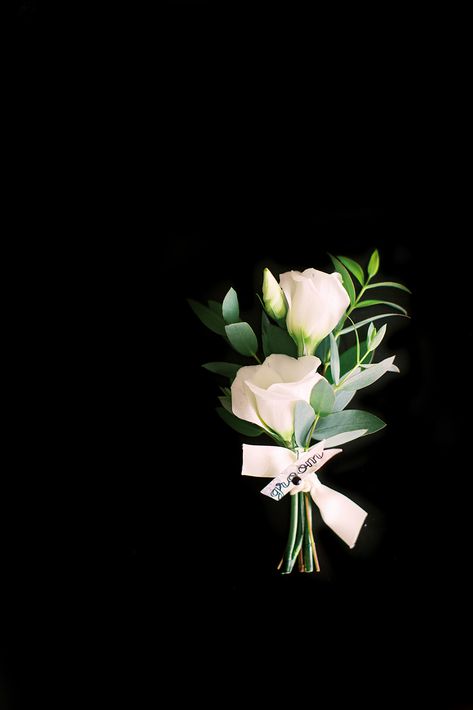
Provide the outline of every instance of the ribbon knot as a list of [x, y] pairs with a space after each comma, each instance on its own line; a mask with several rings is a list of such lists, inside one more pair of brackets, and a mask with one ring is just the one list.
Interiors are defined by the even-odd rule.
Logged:
[[324, 521], [350, 548], [354, 547], [367, 513], [353, 501], [346, 496], [321, 483], [314, 471], [319, 469], [342, 449], [324, 449], [324, 442], [322, 441], [297, 458], [297, 454], [288, 449], [272, 446], [243, 445], [243, 459], [242, 474], [258, 477], [270, 477], [275, 479], [263, 489], [262, 493], [276, 500], [280, 500], [287, 493], [293, 495], [300, 492], [309, 492]]

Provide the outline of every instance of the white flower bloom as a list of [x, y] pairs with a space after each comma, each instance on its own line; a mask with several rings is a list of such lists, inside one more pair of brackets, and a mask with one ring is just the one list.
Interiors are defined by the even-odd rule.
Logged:
[[240, 418], [255, 423], [279, 434], [285, 441], [290, 442], [294, 431], [294, 409], [297, 401], [302, 400], [309, 402], [312, 388], [323, 377], [315, 371], [320, 365], [320, 359], [314, 356], [305, 356], [297, 359], [281, 354], [272, 354], [260, 365], [239, 368], [231, 388], [233, 413]]
[[288, 310], [286, 322], [288, 331], [297, 344], [300, 354], [308, 355], [314, 353], [318, 345], [335, 327], [348, 307], [350, 302], [348, 294], [343, 286], [340, 274], [336, 272], [329, 274], [310, 268], [302, 272], [292, 271], [281, 274], [280, 283], [288, 303]]

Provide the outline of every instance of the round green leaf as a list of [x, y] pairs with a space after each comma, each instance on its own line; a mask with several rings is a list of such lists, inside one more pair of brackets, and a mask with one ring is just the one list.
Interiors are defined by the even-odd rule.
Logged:
[[253, 356], [257, 353], [258, 347], [258, 342], [255, 333], [249, 324], [245, 322], [241, 322], [228, 325], [225, 326], [225, 331], [230, 342], [234, 349], [242, 355]]

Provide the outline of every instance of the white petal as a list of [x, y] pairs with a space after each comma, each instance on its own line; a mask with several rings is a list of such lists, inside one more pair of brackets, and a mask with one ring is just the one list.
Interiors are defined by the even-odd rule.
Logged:
[[249, 445], [243, 444], [243, 458], [242, 475], [246, 475], [258, 477], [275, 477], [296, 460], [296, 454], [288, 449], [280, 446], [269, 446]]
[[245, 384], [245, 380], [251, 377], [259, 366], [247, 366], [239, 369], [231, 387], [232, 411], [238, 417], [247, 421], [261, 425], [261, 422], [257, 415], [255, 399], [253, 393], [249, 390]]
[[254, 393], [257, 411], [263, 421], [272, 429], [277, 432], [288, 441], [292, 435], [294, 427], [294, 414], [295, 400], [289, 398], [285, 392], [283, 394], [269, 390], [263, 390], [252, 383], [248, 382], [247, 387]]
[[[285, 382], [298, 382], [310, 374], [314, 373], [321, 364], [320, 359], [314, 356], [305, 356], [297, 359], [286, 355], [278, 354], [273, 354], [266, 358], [265, 362], [272, 371], [278, 374], [278, 379], [274, 381]], [[261, 386], [254, 377], [253, 382]]]

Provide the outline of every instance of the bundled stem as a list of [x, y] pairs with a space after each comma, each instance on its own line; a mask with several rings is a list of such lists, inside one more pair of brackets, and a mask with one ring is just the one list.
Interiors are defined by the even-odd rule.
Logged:
[[315, 571], [320, 571], [314, 540], [312, 524], [312, 507], [309, 493], [297, 493], [290, 496], [291, 502], [289, 534], [285, 552], [282, 560], [278, 568], [282, 568], [281, 573], [286, 574], [292, 573], [296, 560], [299, 559], [299, 571], [304, 572], [313, 572], [315, 566]]

